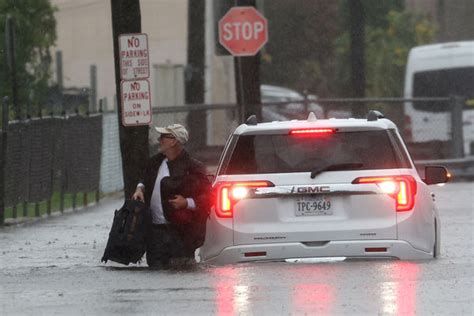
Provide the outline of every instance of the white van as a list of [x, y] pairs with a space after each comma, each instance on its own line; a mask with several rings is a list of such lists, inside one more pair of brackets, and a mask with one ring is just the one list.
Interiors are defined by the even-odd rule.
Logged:
[[[473, 155], [474, 145], [474, 41], [464, 41], [421, 46], [415, 47], [410, 51], [407, 64], [406, 71], [404, 94], [404, 98], [423, 97], [437, 97], [462, 96], [466, 98], [463, 113], [464, 153]], [[416, 143], [434, 141], [449, 141], [451, 137], [451, 130], [450, 109], [447, 104], [438, 102], [405, 102], [405, 117], [408, 128], [406, 137], [407, 141]]]

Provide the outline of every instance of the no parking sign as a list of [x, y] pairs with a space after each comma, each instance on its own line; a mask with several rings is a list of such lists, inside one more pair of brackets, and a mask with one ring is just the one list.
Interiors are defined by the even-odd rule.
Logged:
[[150, 86], [148, 80], [131, 80], [129, 81], [122, 81], [121, 84], [122, 115], [122, 124], [125, 126], [130, 126], [149, 125], [152, 120], [152, 112], [151, 105]]

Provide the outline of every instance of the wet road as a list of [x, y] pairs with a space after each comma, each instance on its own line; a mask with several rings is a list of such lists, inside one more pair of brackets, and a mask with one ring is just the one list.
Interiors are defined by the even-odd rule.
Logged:
[[144, 265], [127, 267], [109, 262], [105, 265], [100, 262], [111, 222], [113, 210], [121, 206], [120, 199], [103, 200], [99, 206], [71, 214], [54, 217], [29, 226], [0, 228], [0, 274], [0, 315], [29, 314], [41, 315], [66, 314], [101, 315], [105, 314], [218, 315], [238, 314], [245, 315], [324, 315], [328, 314], [369, 315], [428, 315], [474, 315], [473, 264], [474, 260], [473, 237], [474, 183], [453, 183], [442, 187], [435, 187], [442, 223], [442, 255], [438, 260], [410, 262], [385, 260], [315, 263], [265, 263], [230, 265], [217, 267], [200, 265], [186, 270], [149, 271]]

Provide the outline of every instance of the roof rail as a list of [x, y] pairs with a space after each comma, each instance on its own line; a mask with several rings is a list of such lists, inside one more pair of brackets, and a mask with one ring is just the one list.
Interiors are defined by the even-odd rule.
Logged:
[[368, 113], [367, 118], [368, 121], [377, 121], [379, 119], [385, 118], [385, 116], [379, 111], [374, 110], [370, 110]]
[[248, 117], [245, 123], [247, 125], [257, 125], [258, 123], [258, 121], [256, 115], [252, 115]]

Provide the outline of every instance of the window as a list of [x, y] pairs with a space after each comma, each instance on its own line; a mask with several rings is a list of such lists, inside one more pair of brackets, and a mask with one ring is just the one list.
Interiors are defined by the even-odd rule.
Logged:
[[[448, 97], [452, 95], [462, 96], [466, 97], [466, 101], [465, 108], [469, 108], [474, 109], [474, 67], [465, 67], [463, 68], [458, 68], [421, 72], [415, 73], [413, 84], [413, 97]], [[436, 112], [449, 110], [448, 104], [444, 102], [431, 102], [425, 101], [423, 102], [414, 102], [414, 107], [419, 110]]]
[[300, 137], [302, 136], [278, 135], [247, 135], [239, 136], [231, 157], [228, 164], [223, 173], [228, 174], [247, 174], [301, 172], [309, 172], [317, 168], [331, 164], [350, 163], [361, 163], [362, 167], [355, 170], [400, 168], [403, 163], [405, 168], [409, 162], [398, 157], [386, 130], [379, 131], [339, 132], [329, 135]]

